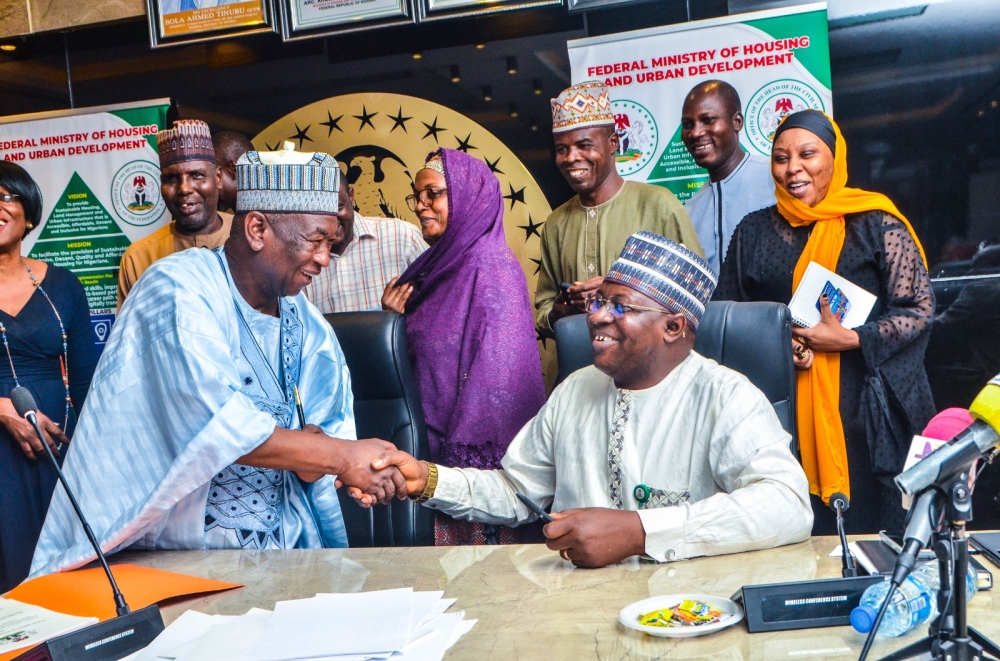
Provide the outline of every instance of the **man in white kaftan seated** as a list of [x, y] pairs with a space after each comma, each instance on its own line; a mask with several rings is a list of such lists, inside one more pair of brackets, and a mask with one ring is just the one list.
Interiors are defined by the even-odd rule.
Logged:
[[[417, 461], [405, 452], [391, 452], [388, 459], [406, 476], [408, 493], [430, 507], [461, 519], [514, 526], [537, 518], [515, 495], [519, 492], [543, 507], [551, 506], [555, 521], [544, 526], [548, 546], [578, 566], [601, 567], [640, 554], [661, 561], [769, 548], [808, 539], [813, 519], [805, 474], [789, 449], [790, 440], [768, 400], [746, 377], [694, 352], [695, 332], [717, 282], [709, 263], [681, 245], [644, 230], [633, 235], [587, 306], [588, 324], [595, 353], [595, 364], [571, 374], [511, 443], [498, 471], [446, 467]], [[385, 467], [385, 458], [378, 458], [372, 468]]]
[[[193, 248], [158, 261], [141, 277], [125, 303], [101, 359], [63, 469], [103, 549], [236, 549], [344, 547], [348, 543], [332, 475], [361, 491], [366, 505], [404, 495], [406, 486], [397, 470], [371, 470], [370, 463], [392, 445], [373, 439], [356, 441], [350, 374], [333, 330], [300, 291], [329, 263], [331, 247], [343, 237], [337, 216], [340, 169], [334, 158], [322, 153], [297, 153], [288, 142], [284, 152], [247, 152], [238, 162], [237, 210], [228, 242], [216, 250]], [[56, 490], [33, 558], [32, 576], [78, 567], [96, 557], [61, 485]], [[295, 390], [300, 392], [305, 417], [296, 414]]]

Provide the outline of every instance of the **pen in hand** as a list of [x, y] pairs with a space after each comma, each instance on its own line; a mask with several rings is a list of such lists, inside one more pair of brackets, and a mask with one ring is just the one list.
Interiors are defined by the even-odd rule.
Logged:
[[538, 505], [521, 493], [517, 492], [516, 496], [534, 513], [545, 523], [550, 523], [555, 520], [544, 510]]
[[300, 429], [304, 429], [307, 423], [306, 423], [304, 411], [299, 391], [296, 384], [293, 388], [294, 396], [300, 427]]

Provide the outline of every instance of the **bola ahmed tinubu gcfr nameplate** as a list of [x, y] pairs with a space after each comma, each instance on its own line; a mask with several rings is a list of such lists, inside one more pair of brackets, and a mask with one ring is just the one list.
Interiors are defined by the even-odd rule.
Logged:
[[733, 600], [744, 605], [748, 630], [752, 633], [762, 632], [850, 625], [850, 612], [859, 605], [862, 594], [869, 586], [884, 580], [883, 575], [875, 575], [800, 582], [745, 586], [734, 595]]

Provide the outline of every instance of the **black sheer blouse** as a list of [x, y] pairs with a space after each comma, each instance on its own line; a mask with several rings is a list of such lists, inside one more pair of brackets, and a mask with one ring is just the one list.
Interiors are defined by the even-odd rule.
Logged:
[[[846, 238], [835, 272], [877, 296], [877, 301], [866, 323], [857, 329], [861, 348], [842, 352], [840, 412], [845, 429], [853, 501], [875, 477], [887, 486], [901, 469], [913, 434], [920, 432], [935, 411], [923, 362], [934, 312], [934, 299], [929, 277], [913, 237], [900, 219], [878, 210], [846, 216]], [[793, 271], [814, 226], [792, 227], [778, 212], [775, 206], [746, 215], [734, 234], [723, 265], [714, 300], [774, 301], [786, 304], [791, 300]]]

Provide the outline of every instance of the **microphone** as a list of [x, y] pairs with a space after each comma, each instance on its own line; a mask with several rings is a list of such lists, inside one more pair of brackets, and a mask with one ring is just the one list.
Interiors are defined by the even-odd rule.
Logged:
[[15, 659], [66, 661], [83, 658], [95, 661], [115, 661], [147, 646], [164, 628], [162, 618], [155, 604], [135, 612], [131, 611], [115, 580], [102, 550], [73, 493], [39, 424], [37, 417], [37, 406], [31, 393], [25, 387], [17, 386], [10, 393], [10, 398], [17, 413], [31, 424], [42, 444], [76, 514], [97, 556], [110, 583], [116, 608], [117, 617], [44, 642], [37, 648], [31, 649]]
[[849, 500], [844, 494], [837, 492], [830, 497], [829, 504], [830, 508], [836, 513], [837, 521], [837, 528], [841, 543], [843, 564], [842, 573], [842, 577], [858, 577], [858, 570], [856, 561], [851, 555], [845, 533], [843, 514], [849, 507]]
[[1000, 442], [1000, 375], [992, 379], [976, 398], [970, 408], [970, 413], [975, 420], [971, 426], [961, 432], [950, 441], [895, 478], [896, 484], [903, 493], [910, 496], [918, 494], [927, 488], [948, 480], [958, 472], [969, 467], [972, 462], [994, 449]]
[[907, 526], [903, 536], [903, 544], [895, 565], [891, 579], [897, 586], [902, 583], [916, 564], [919, 552], [928, 545], [942, 513], [939, 506], [939, 493], [933, 489], [928, 489], [921, 494], [910, 508]]

